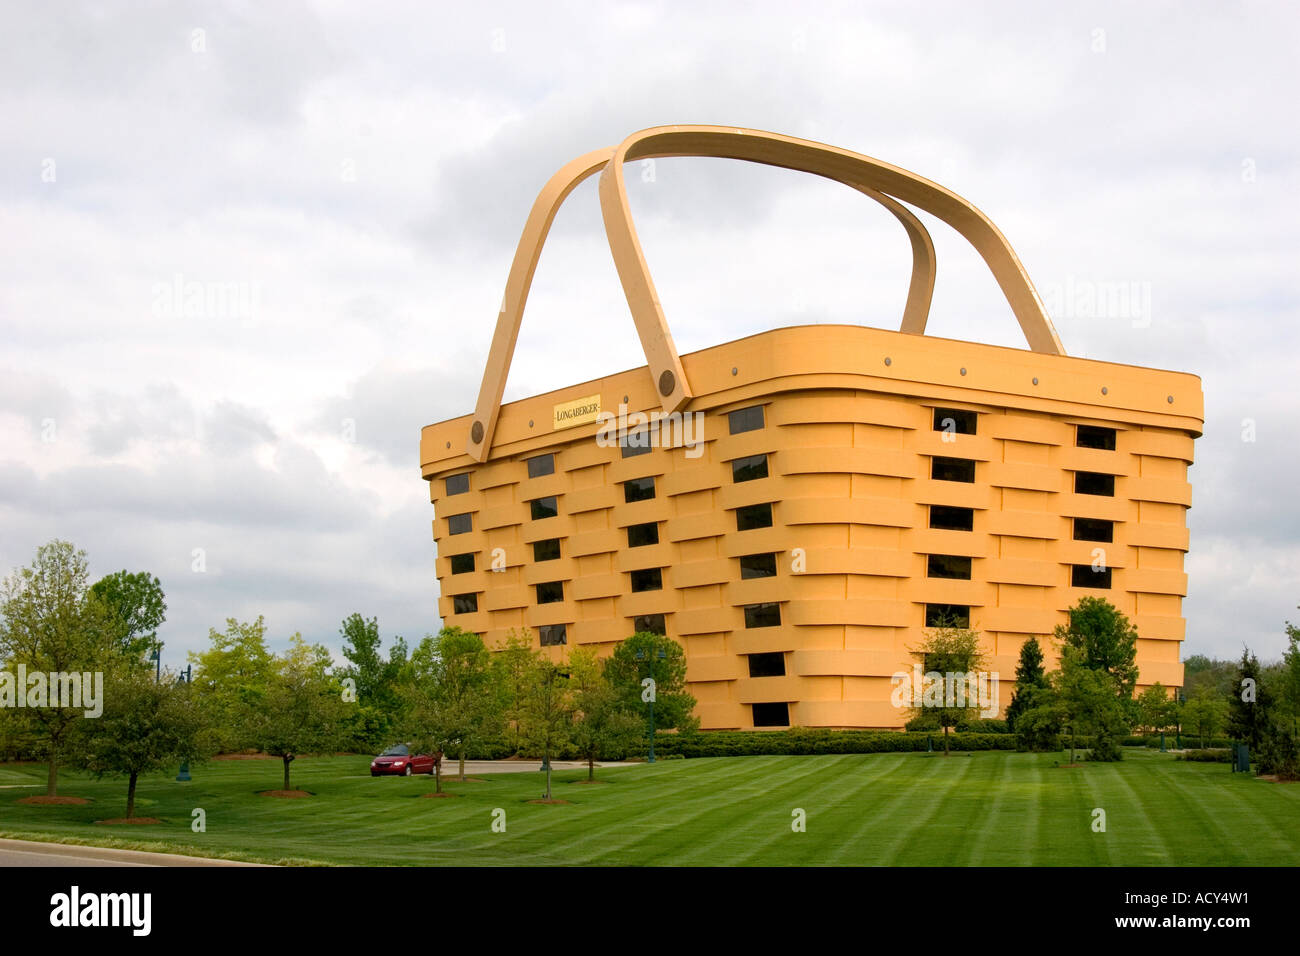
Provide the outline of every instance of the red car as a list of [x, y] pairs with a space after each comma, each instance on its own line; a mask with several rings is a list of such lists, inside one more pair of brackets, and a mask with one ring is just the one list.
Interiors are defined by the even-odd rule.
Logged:
[[440, 767], [441, 751], [434, 755], [422, 754], [412, 755], [406, 745], [397, 745], [386, 750], [372, 761], [370, 766], [371, 776], [390, 775], [435, 774], [435, 768]]

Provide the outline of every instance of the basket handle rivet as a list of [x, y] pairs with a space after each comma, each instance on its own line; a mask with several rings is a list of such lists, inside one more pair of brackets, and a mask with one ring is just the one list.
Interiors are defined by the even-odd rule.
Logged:
[[892, 362], [890, 357], [886, 357], [884, 360], [884, 364], [889, 367], [892, 363]]
[[670, 370], [665, 370], [661, 375], [659, 381], [659, 388], [661, 395], [666, 396], [670, 395], [673, 391], [676, 383], [674, 373]]
[[1036, 386], [1039, 384], [1039, 379], [1035, 376], [1032, 380], [1032, 384]]
[[731, 370], [731, 374], [734, 376], [738, 376], [738, 368], [734, 366]]
[[484, 427], [482, 423], [476, 420], [473, 425], [471, 431], [471, 438], [474, 444], [478, 444], [482, 442], [484, 434]]
[[1167, 402], [1171, 404], [1174, 402], [1174, 398], [1172, 395], [1168, 395], [1167, 398]]
[[1101, 392], [1104, 396], [1108, 394], [1108, 388], [1104, 386], [1101, 388]]
[[960, 374], [964, 377], [967, 373], [967, 369], [963, 367], [963, 368], [960, 369]]

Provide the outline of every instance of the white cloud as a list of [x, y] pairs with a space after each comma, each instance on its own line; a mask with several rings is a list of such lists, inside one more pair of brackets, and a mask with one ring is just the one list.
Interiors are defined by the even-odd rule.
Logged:
[[[564, 161], [652, 124], [717, 121], [823, 139], [913, 169], [963, 193], [998, 222], [1044, 290], [1076, 281], [1134, 283], [1150, 293], [1150, 324], [1064, 313], [1057, 324], [1069, 352], [1202, 374], [1209, 420], [1194, 469], [1187, 652], [1234, 653], [1242, 640], [1274, 657], [1294, 590], [1299, 506], [1287, 485], [1300, 463], [1287, 426], [1295, 419], [1297, 192], [1300, 180], [1293, 113], [1295, 13], [1282, 9], [1104, 4], [1066, 10], [1039, 4], [793, 8], [777, 4], [683, 10], [662, 4], [458, 7], [317, 3], [215, 7], [196, 3], [93, 8], [10, 4], [0, 16], [0, 224], [9, 254], [0, 259], [0, 567], [27, 563], [38, 544], [58, 534], [87, 548], [99, 571], [141, 566], [163, 577], [172, 610], [164, 637], [177, 650], [195, 647], [224, 617], [267, 615], [274, 631], [335, 643], [337, 621], [357, 609], [410, 636], [437, 627], [427, 491], [415, 472], [419, 426], [471, 410], [514, 245], [535, 192]], [[686, 158], [659, 161], [653, 183], [629, 177], [640, 234], [679, 346], [685, 351], [795, 321], [898, 324], [910, 260], [894, 221], [844, 188], [781, 170]], [[573, 193], [542, 257], [507, 393], [508, 399], [643, 363], [602, 233], [594, 182]], [[979, 258], [944, 226], [930, 221], [940, 261], [931, 332], [1019, 347], [1021, 334]], [[574, 325], [595, 330], [586, 350], [553, 333]], [[1258, 420], [1259, 441], [1247, 447], [1238, 436], [1243, 417]], [[209, 573], [189, 571], [195, 547], [210, 554]]]

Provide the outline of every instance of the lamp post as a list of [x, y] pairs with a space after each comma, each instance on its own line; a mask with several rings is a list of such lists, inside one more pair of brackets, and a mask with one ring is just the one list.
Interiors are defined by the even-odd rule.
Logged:
[[548, 668], [545, 684], [547, 691], [547, 714], [548, 722], [545, 736], [543, 765], [541, 769], [545, 771], [546, 777], [546, 790], [544, 796], [545, 800], [551, 800], [551, 767], [549, 757], [550, 753], [551, 731], [549, 720], [552, 716], [551, 709], [551, 687], [556, 676], [561, 676], [568, 680], [571, 674], [567, 671], [563, 671], [552, 664]]
[[156, 682], [160, 682], [161, 664], [161, 646], [156, 644], [153, 648], [148, 659], [156, 664]]
[[[187, 760], [181, 764], [176, 780], [180, 782], [192, 781]], [[192, 680], [192, 665], [187, 665], [186, 669], [178, 675], [178, 683], [190, 683]]]
[[[647, 762], [655, 762], [654, 747], [655, 728], [654, 711], [654, 705], [657, 694], [657, 686], [653, 676], [653, 660], [649, 658], [646, 649], [639, 649], [635, 655], [637, 661], [647, 661], [647, 677], [643, 684], [643, 699], [648, 700], [649, 710], [649, 746]], [[655, 656], [660, 660], [665, 659], [666, 655], [664, 649], [660, 648]]]

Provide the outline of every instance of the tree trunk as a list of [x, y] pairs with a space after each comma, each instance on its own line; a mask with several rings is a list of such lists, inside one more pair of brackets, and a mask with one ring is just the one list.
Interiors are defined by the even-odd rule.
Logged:
[[461, 782], [465, 782], [465, 751], [463, 747], [459, 754], [459, 776]]
[[126, 817], [129, 819], [133, 818], [134, 812], [136, 789], [138, 777], [138, 773], [132, 772], [129, 776]]
[[441, 782], [440, 765], [441, 761], [439, 759], [435, 761], [435, 793], [442, 793]]
[[1072, 765], [1075, 761], [1075, 739], [1074, 728], [1072, 724], [1070, 731], [1070, 762]]
[[594, 780], [594, 754], [589, 754], [589, 775], [588, 779], [590, 783], [590, 781]]
[[47, 779], [47, 796], [57, 796], [57, 757], [56, 753], [52, 751], [49, 756]]
[[292, 755], [285, 755], [282, 757], [283, 763], [283, 770], [284, 774], [283, 783], [283, 789], [287, 791], [291, 789], [290, 784], [290, 762], [294, 759]]
[[944, 756], [949, 757], [949, 729], [945, 724], [944, 729]]

